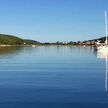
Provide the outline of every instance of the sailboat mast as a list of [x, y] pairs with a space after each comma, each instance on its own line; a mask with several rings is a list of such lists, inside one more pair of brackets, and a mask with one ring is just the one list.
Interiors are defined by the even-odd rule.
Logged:
[[105, 29], [106, 37], [105, 44], [108, 44], [107, 37], [107, 31], [108, 33], [107, 26], [107, 12], [105, 10]]

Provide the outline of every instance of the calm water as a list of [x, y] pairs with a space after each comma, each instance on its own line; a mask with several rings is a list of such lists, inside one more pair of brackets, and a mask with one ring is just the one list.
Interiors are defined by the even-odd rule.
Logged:
[[0, 108], [107, 108], [108, 106], [108, 93], [106, 89], [107, 89], [105, 85], [105, 58], [101, 59], [97, 53], [96, 53], [92, 47], [82, 47], [62, 46], [39, 46], [34, 48], [30, 47], [24, 47], [0, 48]]

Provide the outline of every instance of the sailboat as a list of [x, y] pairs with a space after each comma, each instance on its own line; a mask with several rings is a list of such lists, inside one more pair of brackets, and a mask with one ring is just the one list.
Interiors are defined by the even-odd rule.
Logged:
[[105, 10], [105, 29], [106, 39], [104, 45], [98, 46], [97, 45], [97, 50], [100, 52], [108, 52], [108, 46], [107, 33], [108, 32], [107, 27], [107, 12]]

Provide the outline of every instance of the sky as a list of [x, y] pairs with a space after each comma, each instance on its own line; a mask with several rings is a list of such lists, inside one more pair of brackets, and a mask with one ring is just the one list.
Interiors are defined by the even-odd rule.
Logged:
[[36, 40], [42, 42], [47, 42], [66, 41], [79, 41], [97, 38], [101, 37], [105, 35], [104, 18], [104, 10], [108, 11], [108, 0], [0, 0], [0, 33], [4, 34], [8, 34], [17, 36], [21, 38], [31, 39]]

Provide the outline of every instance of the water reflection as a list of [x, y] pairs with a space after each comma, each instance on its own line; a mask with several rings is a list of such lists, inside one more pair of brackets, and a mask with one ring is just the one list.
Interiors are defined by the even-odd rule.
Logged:
[[105, 87], [106, 93], [108, 90], [107, 84], [108, 80], [107, 82], [108, 78], [107, 79], [108, 71], [108, 52], [97, 51], [97, 57], [101, 59], [104, 59], [105, 61]]
[[12, 46], [10, 47], [0, 47], [0, 58], [10, 56], [14, 57], [15, 56], [21, 53], [24, 53], [26, 51], [27, 52], [31, 52], [35, 49], [36, 51], [37, 47], [36, 48], [28, 47], [24, 47], [20, 46], [22, 47], [18, 46]]
[[6, 57], [8, 55], [15, 55], [23, 50], [23, 47], [0, 47], [0, 56], [4, 57], [2, 56]]

